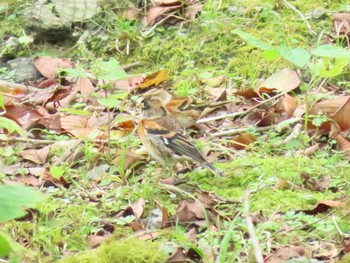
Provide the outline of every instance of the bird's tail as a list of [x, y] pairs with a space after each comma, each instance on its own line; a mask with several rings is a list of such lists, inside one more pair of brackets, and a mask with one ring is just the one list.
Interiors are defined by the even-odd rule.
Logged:
[[219, 177], [223, 177], [223, 174], [218, 170], [211, 164], [208, 162], [207, 161], [204, 165], [215, 175]]

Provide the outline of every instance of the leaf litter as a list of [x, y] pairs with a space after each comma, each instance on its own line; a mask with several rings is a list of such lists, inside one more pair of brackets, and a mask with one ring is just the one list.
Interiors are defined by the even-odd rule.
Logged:
[[[159, 88], [170, 79], [170, 71], [163, 69], [152, 74], [146, 73], [111, 81], [115, 89], [127, 91], [128, 97], [119, 101], [112, 107], [99, 103], [95, 95], [115, 95], [113, 90], [104, 90], [102, 82], [88, 72], [89, 77], [72, 78], [59, 74], [58, 69], [73, 69], [77, 66], [68, 59], [59, 59], [48, 57], [39, 57], [34, 60], [34, 64], [38, 70], [46, 79], [39, 81], [36, 87], [19, 92], [12, 89], [1, 90], [5, 97], [11, 94], [15, 99], [6, 99], [3, 116], [15, 121], [25, 130], [29, 137], [20, 154], [22, 166], [10, 170], [11, 180], [36, 187], [59, 188], [69, 187], [80, 174], [74, 174], [58, 176], [50, 168], [61, 165], [84, 166], [84, 159], [90, 154], [89, 180], [100, 191], [94, 198], [90, 195], [91, 202], [96, 202], [98, 206], [103, 206], [102, 196], [107, 195], [108, 187], [122, 184], [117, 178], [127, 170], [132, 170], [134, 174], [140, 175], [140, 170], [147, 169], [148, 161], [133, 152], [135, 147], [126, 147], [120, 144], [114, 153], [117, 157], [111, 163], [117, 166], [121, 163], [119, 170], [107, 169], [108, 165], [98, 157], [110, 148], [108, 144], [122, 141], [133, 135], [133, 131], [137, 123], [137, 118], [120, 118], [121, 114], [133, 116], [139, 114], [134, 109], [135, 97], [140, 89], [142, 93], [153, 88]], [[300, 93], [300, 87], [303, 83], [298, 72], [293, 69], [286, 68], [273, 74], [254, 88], [233, 91], [226, 89], [226, 80], [224, 76], [200, 78], [200, 85], [207, 101], [221, 101], [230, 100], [232, 104], [216, 106], [202, 117], [212, 120], [200, 122], [205, 128], [199, 129], [197, 138], [212, 133], [244, 129], [234, 137], [230, 133], [218, 136], [220, 140], [229, 139], [225, 144], [215, 140], [219, 158], [226, 161], [232, 160], [244, 151], [251, 152], [258, 148], [262, 136], [258, 134], [259, 128], [267, 127], [271, 131], [276, 132], [275, 126], [298, 115], [300, 126], [287, 126], [282, 134], [286, 137], [276, 142], [270, 134], [273, 148], [279, 148], [285, 144], [305, 155], [306, 149], [313, 147], [313, 153], [320, 152], [322, 147], [328, 144], [320, 137], [314, 137], [315, 146], [309, 143], [297, 144], [299, 136], [312, 136], [319, 131], [331, 138], [335, 138], [339, 151], [349, 152], [349, 143], [346, 133], [349, 129], [348, 96], [336, 93], [334, 99], [326, 99], [307, 106], [301, 105], [297, 98]], [[184, 190], [170, 192], [176, 195], [176, 206], [169, 211], [156, 199], [145, 200], [141, 197], [135, 202], [123, 209], [109, 208], [110, 213], [105, 217], [108, 222], [102, 222], [105, 228], [111, 225], [109, 231], [97, 231], [88, 237], [89, 248], [95, 248], [108, 239], [117, 225], [132, 228], [139, 240], [152, 240], [163, 237], [162, 229], [173, 229], [178, 224], [184, 227], [189, 240], [195, 244], [196, 248], [179, 244], [167, 262], [193, 261], [198, 263], [205, 258], [219, 259], [219, 251], [204, 242], [212, 235], [219, 237], [219, 241], [224, 240], [221, 231], [228, 229], [227, 224], [244, 220], [238, 209], [239, 205], [220, 198], [217, 194], [198, 189], [189, 183], [183, 188], [190, 192], [197, 191], [198, 195], [193, 197]], [[270, 253], [264, 252], [264, 262], [282, 262], [293, 259], [304, 260], [329, 260], [340, 255], [336, 250], [335, 243], [315, 243], [314, 247], [285, 246], [274, 243]], [[176, 20], [186, 19], [193, 20], [203, 7], [188, 1], [153, 1], [153, 5], [147, 11], [147, 24], [151, 26], [158, 23], [175, 11], [181, 15]], [[274, 186], [276, 190], [285, 191], [327, 192], [333, 182], [326, 176], [316, 179], [310, 174], [302, 174], [299, 182], [293, 182], [280, 177]], [[345, 209], [345, 202], [338, 200], [324, 200], [298, 211], [311, 217], [334, 209]], [[30, 144], [45, 137], [49, 132], [63, 137], [71, 144], [61, 149], [55, 145], [32, 148]], [[346, 15], [335, 14], [332, 19], [337, 33], [348, 35]], [[253, 220], [256, 226], [276, 222], [274, 218], [262, 216], [263, 220]], [[283, 207], [274, 213], [286, 217], [289, 211], [285, 211]], [[348, 245], [345, 241], [342, 251], [343, 255], [349, 253]], [[319, 125], [315, 120], [322, 115], [328, 117]], [[7, 139], [18, 137], [3, 130]], [[30, 171], [34, 162], [41, 173]], [[235, 251], [235, 244], [230, 240], [229, 247]], [[282, 148], [281, 153], [287, 155], [291, 152]], [[72, 108], [82, 103], [86, 103], [85, 107]], [[139, 181], [147, 183], [147, 178], [140, 177]], [[127, 17], [135, 19], [139, 12]], [[39, 133], [34, 133], [31, 129], [41, 129]], [[80, 138], [86, 142], [84, 146], [80, 145]], [[242, 256], [248, 256], [248, 252], [242, 252]], [[83, 110], [84, 114], [78, 114], [78, 110]], [[51, 150], [60, 152], [56, 156]], [[247, 235], [242, 235], [243, 239], [248, 240]], [[145, 210], [152, 211], [146, 216]], [[228, 116], [238, 112], [242, 112], [234, 116]], [[77, 153], [84, 151], [85, 156]], [[259, 218], [252, 213], [252, 218]], [[297, 130], [294, 127], [305, 127]], [[72, 142], [78, 139], [79, 144]], [[114, 179], [106, 179], [105, 175]], [[23, 167], [29, 170], [23, 172]], [[88, 148], [89, 143], [94, 147]]]

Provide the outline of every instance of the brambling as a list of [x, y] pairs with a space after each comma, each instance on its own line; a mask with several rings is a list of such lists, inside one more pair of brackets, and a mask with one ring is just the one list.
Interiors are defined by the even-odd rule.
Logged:
[[217, 175], [221, 176], [220, 172], [202, 156], [195, 146], [191, 138], [175, 117], [170, 114], [165, 108], [160, 98], [156, 97], [148, 97], [143, 100], [143, 106], [141, 110], [141, 118], [137, 130], [140, 138], [144, 146], [155, 160], [167, 165], [174, 165], [177, 161], [186, 160], [190, 160], [206, 166], [210, 171]]
[[219, 107], [229, 103], [228, 101], [213, 102], [209, 103], [205, 102], [198, 103], [193, 99], [189, 97], [184, 97], [172, 95], [166, 91], [162, 89], [152, 89], [141, 95], [145, 98], [151, 98], [156, 97], [160, 99], [163, 105], [168, 112], [177, 119], [177, 120], [184, 128], [188, 128], [194, 125], [200, 117], [202, 117], [206, 114]]

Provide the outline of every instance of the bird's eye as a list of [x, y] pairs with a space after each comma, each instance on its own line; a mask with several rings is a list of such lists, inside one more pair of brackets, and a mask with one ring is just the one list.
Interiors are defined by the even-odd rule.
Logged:
[[145, 109], [149, 109], [150, 107], [150, 105], [148, 101], [147, 100], [143, 100], [142, 102], [144, 110]]

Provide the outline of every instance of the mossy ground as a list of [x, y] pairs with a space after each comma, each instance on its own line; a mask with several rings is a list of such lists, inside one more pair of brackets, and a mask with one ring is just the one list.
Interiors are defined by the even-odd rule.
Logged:
[[[41, 54], [71, 57], [80, 61], [87, 70], [96, 58], [116, 57], [122, 65], [141, 61], [143, 66], [133, 69], [131, 73], [152, 72], [161, 68], [170, 69], [174, 89], [178, 94], [204, 96], [196, 75], [204, 72], [212, 72], [215, 76], [224, 75], [228, 82], [227, 88], [254, 87], [261, 78], [266, 78], [281, 68], [293, 66], [282, 58], [269, 63], [263, 59], [262, 51], [251, 46], [231, 32], [235, 29], [241, 29], [271, 44], [311, 49], [331, 31], [330, 13], [349, 10], [347, 1], [288, 1], [306, 16], [320, 6], [328, 12], [323, 17], [307, 20], [319, 35], [312, 35], [303, 19], [293, 10], [280, 1], [214, 1], [208, 0], [198, 18], [189, 24], [166, 27], [157, 26], [146, 38], [138, 21], [127, 21], [106, 11], [106, 16], [95, 22], [105, 28], [109, 37], [103, 41], [97, 36], [91, 36], [87, 42], [78, 44], [73, 50], [71, 46], [53, 45], [46, 43], [33, 43], [20, 50], [9, 50], [6, 55], [10, 57]], [[218, 178], [199, 168], [188, 174], [191, 182], [182, 189], [191, 191], [193, 184], [204, 190], [213, 192], [222, 197], [232, 200], [241, 200], [245, 189], [251, 190], [250, 211], [261, 213], [270, 220], [256, 225], [257, 236], [263, 251], [266, 247], [267, 233], [276, 234], [273, 239], [274, 245], [307, 244], [309, 240], [332, 241], [340, 238], [333, 221], [329, 218], [317, 223], [323, 215], [309, 216], [296, 211], [312, 209], [321, 200], [341, 200], [349, 205], [350, 165], [330, 147], [325, 151], [309, 157], [296, 154], [286, 157], [286, 149], [272, 150], [269, 143], [260, 142], [253, 151], [239, 152], [233, 162], [214, 164], [225, 173], [224, 178]], [[13, 221], [4, 226], [2, 230], [29, 246], [19, 252], [27, 262], [53, 262], [61, 259], [63, 251], [84, 251], [87, 247], [87, 236], [102, 229], [104, 221], [109, 221], [109, 214], [127, 206], [141, 197], [147, 200], [145, 215], [160, 203], [173, 215], [181, 198], [165, 191], [158, 185], [158, 180], [153, 163], [145, 166], [141, 172], [129, 175], [127, 186], [114, 175], [108, 187], [103, 190], [104, 194], [98, 203], [88, 201], [88, 197], [99, 193], [86, 177], [87, 167], [67, 170], [66, 179], [74, 184], [69, 188], [50, 188], [44, 189], [52, 198], [39, 208], [40, 213], [29, 222]], [[96, 250], [77, 255], [62, 262], [164, 262], [163, 254], [157, 254], [160, 245], [127, 238], [109, 243]], [[23, 37], [21, 14], [25, 0], [20, 6], [11, 2], [12, 17], [6, 16], [0, 26], [2, 36], [10, 34]], [[320, 192], [302, 188], [301, 173], [306, 173], [316, 179], [328, 174], [332, 179], [331, 186], [339, 189], [334, 192], [328, 190]], [[236, 224], [232, 238], [236, 249], [230, 253], [232, 261], [238, 261], [241, 252], [249, 250], [249, 244], [242, 239], [246, 229], [242, 218], [238, 217], [232, 222]], [[178, 227], [171, 233], [165, 232], [159, 242], [170, 239], [186, 247], [197, 246], [189, 243], [185, 236], [185, 230]], [[341, 230], [346, 233], [350, 231], [346, 208], [335, 211], [335, 219]], [[295, 187], [288, 189], [278, 189], [274, 187], [280, 178], [290, 181]], [[243, 205], [238, 203], [229, 209], [223, 208], [226, 213], [241, 213]], [[214, 246], [220, 243], [221, 237], [214, 233], [212, 239], [204, 241]], [[294, 231], [282, 231], [286, 223], [291, 227], [301, 225]], [[342, 83], [348, 78], [345, 74], [331, 81]], [[126, 54], [126, 42], [130, 40], [130, 53]], [[305, 100], [306, 94], [299, 94], [299, 101]], [[116, 50], [116, 39], [119, 44], [120, 52]], [[277, 140], [286, 135], [277, 134]], [[307, 225], [309, 229], [303, 229], [302, 224]], [[276, 219], [275, 214], [282, 214]], [[19, 157], [18, 151], [14, 156]]]

